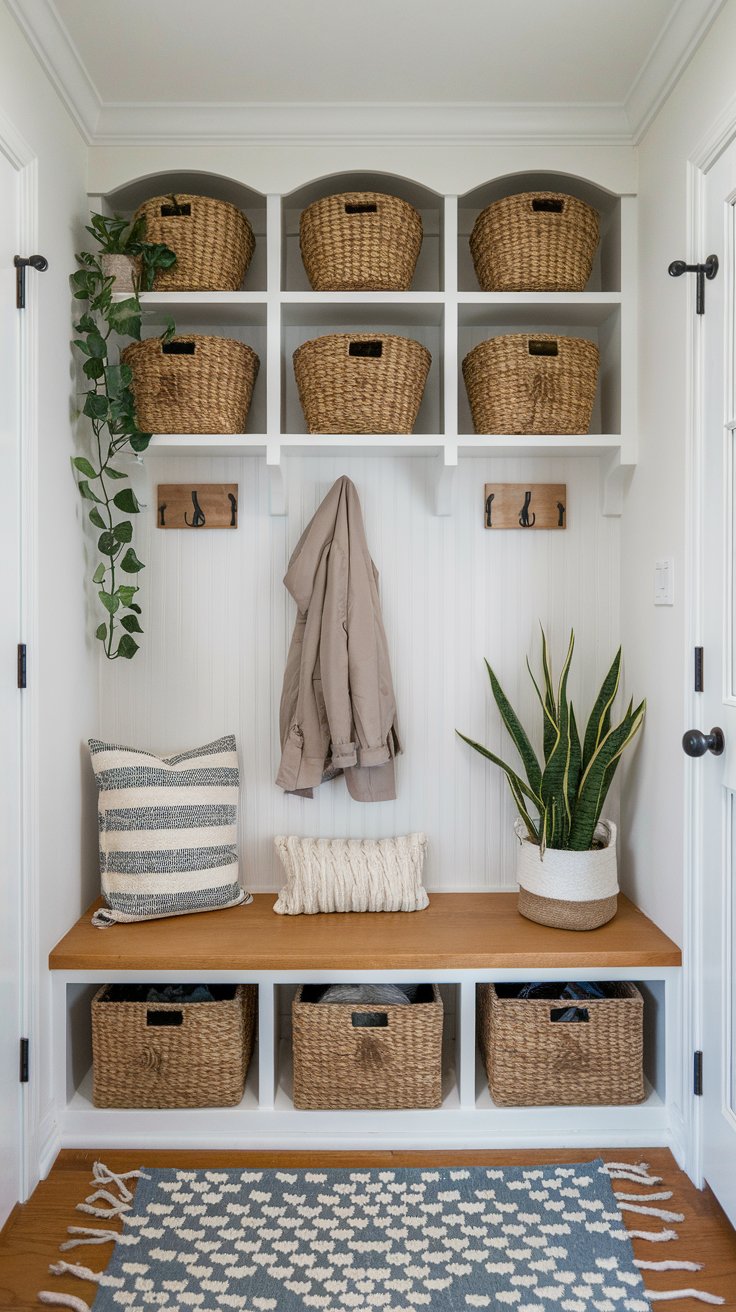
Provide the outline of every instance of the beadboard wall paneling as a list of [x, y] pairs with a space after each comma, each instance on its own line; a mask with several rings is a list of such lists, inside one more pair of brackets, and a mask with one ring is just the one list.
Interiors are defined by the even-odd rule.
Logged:
[[[280, 519], [269, 515], [266, 463], [259, 457], [191, 459], [150, 456], [134, 475], [139, 496], [149, 506], [136, 527], [143, 571], [143, 647], [132, 663], [99, 661], [100, 736], [145, 748], [177, 751], [233, 730], [238, 738], [242, 775], [240, 846], [244, 883], [253, 890], [275, 890], [283, 881], [271, 841], [275, 834], [382, 836], [423, 829], [429, 836], [427, 883], [431, 889], [500, 889], [514, 887], [514, 809], [500, 774], [455, 737], [456, 726], [506, 755], [511, 749], [492, 703], [482, 658], [488, 657], [525, 721], [540, 723], [534, 693], [522, 663], [528, 651], [539, 666], [539, 619], [545, 623], [558, 667], [573, 625], [579, 646], [570, 685], [573, 696], [589, 703], [619, 641], [619, 521], [599, 514], [599, 463], [594, 459], [465, 459], [458, 470], [454, 516], [443, 518], [431, 514], [431, 460], [420, 457], [289, 457], [287, 470], [289, 515]], [[345, 472], [360, 493], [370, 548], [380, 573], [383, 614], [389, 642], [404, 752], [398, 761], [398, 800], [365, 806], [350, 800], [342, 778], [322, 787], [313, 801], [285, 796], [273, 783], [279, 760], [278, 705], [295, 609], [282, 584], [291, 549], [333, 481]], [[483, 528], [484, 482], [566, 481], [569, 529], [555, 533], [492, 532]], [[162, 532], [156, 528], [156, 483], [190, 480], [194, 473], [203, 482], [239, 482], [239, 526], [237, 532]]]

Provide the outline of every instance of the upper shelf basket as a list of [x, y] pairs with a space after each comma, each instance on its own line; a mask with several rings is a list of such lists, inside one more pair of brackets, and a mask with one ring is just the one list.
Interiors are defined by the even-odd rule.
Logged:
[[230, 203], [208, 197], [187, 194], [154, 197], [138, 207], [135, 217], [146, 217], [146, 241], [164, 243], [176, 254], [176, 262], [171, 268], [156, 274], [155, 289], [162, 291], [237, 291], [242, 286], [255, 246], [255, 240], [250, 223], [243, 212]]
[[573, 196], [550, 192], [526, 192], [499, 199], [482, 211], [476, 220], [470, 238], [470, 248], [479, 283], [483, 291], [583, 291], [589, 279], [600, 233], [599, 215], [591, 206]]
[[349, 192], [319, 199], [305, 209], [300, 216], [300, 247], [305, 268], [312, 288], [317, 291], [403, 291], [410, 289], [422, 242], [423, 231], [421, 216], [411, 204], [395, 196], [372, 192]]

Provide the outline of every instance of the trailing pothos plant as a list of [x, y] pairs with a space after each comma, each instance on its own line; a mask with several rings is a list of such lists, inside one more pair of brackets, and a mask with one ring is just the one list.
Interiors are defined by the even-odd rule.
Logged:
[[[108, 659], [133, 658], [139, 645], [134, 635], [141, 634], [138, 576], [144, 566], [133, 548], [133, 517], [141, 508], [131, 486], [120, 486], [129, 476], [114, 462], [122, 451], [144, 452], [152, 435], [141, 431], [136, 420], [130, 367], [118, 361], [119, 339], [130, 338], [140, 341], [142, 311], [137, 291], [123, 299], [114, 299], [114, 278], [105, 275], [97, 256], [85, 251], [76, 258], [82, 267], [70, 277], [74, 298], [87, 306], [74, 327], [76, 335], [72, 342], [82, 362], [82, 371], [89, 385], [83, 396], [82, 414], [89, 419], [92, 431], [91, 459], [80, 454], [71, 460], [78, 475], [79, 492], [89, 508], [89, 522], [98, 531], [97, 546], [101, 557], [92, 577], [105, 618], [95, 630]], [[147, 258], [154, 267], [171, 267], [173, 252], [151, 245]], [[176, 329], [170, 321], [162, 337], [168, 341]], [[141, 255], [139, 234], [136, 235], [137, 254]]]
[[[133, 220], [118, 215], [110, 216], [92, 213], [90, 223], [85, 229], [99, 245], [101, 254], [106, 255], [122, 254], [138, 261], [140, 288], [145, 291], [153, 290], [156, 272], [172, 267], [176, 260], [176, 255], [165, 244], [148, 242], [145, 238], [146, 224], [145, 215]], [[82, 252], [76, 257], [82, 266], [94, 270], [99, 264], [99, 258], [90, 252]]]
[[622, 754], [642, 726], [646, 705], [644, 700], [635, 709], [631, 700], [621, 722], [612, 725], [612, 706], [619, 689], [622, 653], [620, 647], [598, 693], [581, 741], [573, 706], [567, 695], [568, 676], [574, 648], [574, 635], [572, 631], [558, 686], [553, 681], [546, 636], [542, 630], [543, 692], [532, 672], [528, 659], [526, 663], [542, 712], [542, 733], [544, 764], [540, 762], [528, 736], [511, 705], [489, 663], [485, 661], [494, 700], [521, 759], [526, 779], [484, 746], [458, 732], [462, 740], [503, 770], [530, 841], [540, 846], [542, 854], [546, 848], [585, 851], [595, 847], [595, 832], [605, 800]]

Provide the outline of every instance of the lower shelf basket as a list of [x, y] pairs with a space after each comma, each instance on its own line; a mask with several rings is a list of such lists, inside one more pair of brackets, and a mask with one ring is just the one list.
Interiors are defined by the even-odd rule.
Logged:
[[292, 1006], [294, 1083], [293, 1104], [300, 1109], [374, 1109], [435, 1108], [442, 1100], [442, 1058], [443, 1004], [437, 985], [418, 985], [415, 998], [409, 1005], [393, 1004], [320, 1003], [324, 986], [300, 986]]
[[[518, 997], [519, 985], [478, 985], [478, 1036], [493, 1101], [501, 1106], [568, 1105], [620, 1105], [641, 1103], [645, 1096], [643, 1073], [643, 997], [634, 985], [625, 981], [600, 985], [607, 996], [574, 1004], [560, 1000]], [[575, 1020], [561, 1019], [568, 1012], [578, 1012]]]
[[233, 1106], [241, 1101], [255, 1037], [257, 985], [207, 985], [212, 1000], [163, 1002], [146, 1000], [147, 985], [104, 985], [92, 999], [93, 1105], [108, 1108], [176, 1108]]

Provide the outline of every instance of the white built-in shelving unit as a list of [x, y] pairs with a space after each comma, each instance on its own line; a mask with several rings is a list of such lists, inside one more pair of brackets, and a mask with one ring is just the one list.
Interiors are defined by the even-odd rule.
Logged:
[[[52, 971], [58, 1133], [63, 1146], [98, 1148], [136, 1147], [153, 1136], [158, 1147], [199, 1148], [232, 1147], [344, 1149], [395, 1148], [590, 1147], [682, 1145], [675, 1095], [679, 1087], [677, 1015], [681, 973], [678, 967], [591, 967], [495, 969], [335, 970], [122, 970], [111, 961], [108, 971]], [[645, 1101], [634, 1106], [500, 1107], [492, 1101], [476, 1040], [476, 986], [485, 981], [571, 980], [635, 979], [645, 998]], [[99, 1109], [92, 1102], [90, 999], [102, 983], [176, 983], [258, 983], [258, 1038], [241, 1103], [234, 1108], [164, 1109]], [[369, 982], [436, 982], [442, 991], [445, 1011], [442, 1105], [432, 1110], [357, 1111], [305, 1111], [293, 1107], [290, 1005], [298, 983]]]
[[[257, 352], [261, 363], [245, 433], [237, 436], [156, 434], [151, 450], [179, 456], [228, 455], [265, 457], [270, 476], [272, 513], [284, 513], [288, 454], [408, 454], [434, 459], [435, 511], [451, 513], [453, 478], [459, 459], [491, 456], [588, 455], [600, 459], [603, 513], [619, 514], [628, 472], [636, 462], [636, 324], [633, 298], [636, 252], [633, 196], [618, 196], [581, 178], [538, 171], [496, 178], [461, 197], [441, 195], [406, 178], [374, 173], [344, 173], [313, 181], [286, 195], [263, 195], [229, 179], [183, 173], [131, 183], [91, 199], [94, 206], [129, 214], [150, 195], [201, 191], [235, 203], [247, 213], [256, 237], [255, 253], [242, 291], [222, 293], [142, 293], [146, 314], [145, 333], [154, 335], [167, 315], [184, 331], [221, 333], [245, 341]], [[601, 351], [601, 371], [589, 435], [475, 435], [462, 377], [462, 359], [473, 346], [488, 336], [516, 331], [550, 331], [594, 339]], [[293, 376], [292, 354], [303, 341], [327, 332], [394, 331], [421, 341], [432, 353], [432, 365], [413, 435], [308, 435]], [[504, 194], [531, 189], [563, 190], [593, 204], [601, 216], [601, 241], [587, 290], [580, 293], [485, 293], [478, 290], [467, 240], [480, 210]], [[319, 197], [346, 190], [384, 190], [403, 197], [421, 211], [425, 234], [412, 289], [406, 292], [320, 293], [311, 291], [299, 252], [299, 216], [304, 207]]]

